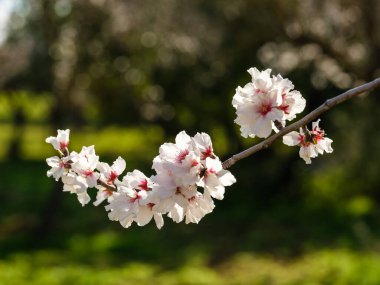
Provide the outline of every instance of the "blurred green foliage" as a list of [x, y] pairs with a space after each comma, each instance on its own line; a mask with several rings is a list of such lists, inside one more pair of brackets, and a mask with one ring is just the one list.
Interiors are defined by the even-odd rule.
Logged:
[[380, 277], [378, 273], [380, 259], [379, 255], [368, 253], [359, 254], [351, 251], [343, 250], [324, 250], [319, 252], [307, 254], [300, 258], [292, 261], [278, 260], [274, 258], [255, 256], [245, 253], [239, 254], [228, 262], [212, 269], [198, 261], [191, 260], [187, 263], [174, 270], [163, 269], [154, 264], [134, 262], [112, 266], [103, 263], [94, 265], [73, 262], [71, 258], [61, 252], [53, 251], [45, 251], [37, 252], [32, 255], [18, 254], [11, 257], [5, 262], [0, 262], [0, 269], [3, 273], [0, 277], [1, 284], [61, 285], [74, 283], [79, 285], [96, 284], [108, 285], [125, 284], [156, 284], [169, 285], [173, 284], [194, 285], [249, 285], [273, 284], [274, 285], [351, 284], [375, 285], [380, 283]]
[[235, 87], [249, 82], [248, 67], [269, 68], [290, 78], [307, 100], [306, 113], [330, 97], [380, 75], [379, 0], [342, 0], [192, 1], [19, 0], [14, 2], [13, 11], [7, 27], [8, 36], [0, 46], [0, 234], [0, 284], [286, 284], [380, 284], [380, 278], [380, 175], [380, 133], [379, 90], [356, 98], [323, 115], [321, 125], [333, 140], [334, 153], [315, 159], [309, 167], [297, 155], [298, 150], [276, 143], [270, 148], [240, 162], [231, 169], [238, 182], [227, 190], [225, 201], [217, 201], [215, 211], [196, 225], [174, 224], [168, 220], [160, 232], [152, 225], [124, 230], [116, 223], [110, 223], [103, 208], [81, 207], [73, 195], [63, 195], [60, 184], [46, 177], [47, 168], [44, 159], [55, 154], [43, 140], [58, 128], [72, 129], [70, 148], [78, 151], [82, 145], [95, 145], [102, 161], [112, 162], [119, 154], [126, 159], [128, 172], [138, 167], [150, 176], [152, 160], [162, 143], [172, 141], [179, 131], [186, 130], [190, 135], [202, 130], [211, 134], [217, 155], [225, 158], [259, 141], [240, 137], [231, 102]]

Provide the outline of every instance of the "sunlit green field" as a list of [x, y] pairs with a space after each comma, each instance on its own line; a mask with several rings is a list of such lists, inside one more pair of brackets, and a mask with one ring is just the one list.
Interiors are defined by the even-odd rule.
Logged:
[[[214, 267], [208, 266], [205, 258], [194, 256], [183, 264], [170, 268], [162, 267], [161, 263], [147, 262], [129, 262], [113, 264], [109, 262], [110, 256], [98, 256], [92, 262], [86, 263], [73, 261], [72, 252], [52, 250], [46, 250], [27, 254], [23, 253], [10, 255], [6, 260], [0, 261], [0, 284], [28, 284], [35, 285], [76, 284], [103, 284], [107, 285], [120, 284], [161, 284], [165, 285], [176, 284], [271, 284], [275, 285], [310, 284], [352, 284], [375, 285], [380, 283], [379, 269], [380, 255], [371, 253], [357, 253], [346, 250], [323, 250], [305, 255], [291, 260], [278, 260], [274, 258], [244, 253], [238, 254], [227, 261]], [[93, 240], [89, 240], [90, 245]]]

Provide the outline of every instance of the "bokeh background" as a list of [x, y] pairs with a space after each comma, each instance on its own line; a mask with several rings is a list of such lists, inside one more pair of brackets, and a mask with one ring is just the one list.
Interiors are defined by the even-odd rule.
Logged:
[[167, 219], [163, 229], [157, 230], [154, 225], [124, 229], [117, 223], [109, 221], [103, 207], [81, 207], [75, 196], [62, 193], [60, 184], [46, 177], [45, 159], [55, 153], [43, 140], [59, 128], [72, 129], [71, 150], [94, 144], [103, 161], [112, 162], [119, 154], [126, 159], [128, 171], [138, 168], [151, 175], [151, 164], [160, 144], [172, 140], [179, 131], [185, 130], [192, 135], [201, 130], [212, 136], [217, 154], [223, 159], [259, 141], [240, 137], [231, 101], [235, 88], [251, 80], [247, 69], [254, 66], [260, 69], [272, 68], [274, 72], [289, 77], [307, 100], [306, 113], [330, 98], [352, 87], [380, 76], [380, 2], [376, 0], [272, 0], [261, 1], [101, 0], [0, 0], [0, 284], [54, 285], [59, 284], [330, 284], [380, 284], [380, 92], [376, 91], [356, 98], [323, 115], [321, 124], [333, 141], [334, 153], [317, 158], [309, 167], [298, 156], [298, 150], [277, 142], [270, 148], [240, 162], [230, 169], [239, 181], [227, 190], [225, 200], [216, 202], [216, 210], [197, 225], [175, 224]]

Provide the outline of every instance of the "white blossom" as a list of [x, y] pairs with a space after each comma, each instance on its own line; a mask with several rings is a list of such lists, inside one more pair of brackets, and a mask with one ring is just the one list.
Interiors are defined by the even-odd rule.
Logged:
[[64, 185], [63, 191], [73, 193], [71, 194], [76, 194], [79, 201], [82, 205], [83, 206], [89, 202], [90, 201], [90, 197], [87, 192], [87, 188], [88, 186], [85, 179], [83, 177], [77, 176], [75, 173], [71, 172], [66, 175], [62, 176], [62, 181]]
[[95, 171], [97, 165], [99, 161], [99, 156], [96, 156], [94, 146], [86, 147], [84, 146], [79, 154], [72, 152], [73, 161], [72, 168], [77, 174], [85, 178], [88, 187], [95, 187], [100, 176], [100, 174]]
[[[108, 203], [105, 207], [111, 220], [118, 221], [124, 227], [129, 227], [134, 222], [143, 227], [153, 219], [159, 229], [164, 225], [163, 214], [177, 222], [198, 223], [206, 214], [211, 213], [215, 206], [212, 198], [222, 199], [224, 194], [224, 187], [234, 183], [235, 179], [229, 171], [223, 170], [221, 162], [214, 152], [210, 136], [205, 133], [198, 133], [192, 138], [183, 131], [176, 136], [175, 143], [165, 143], [160, 147], [158, 156], [154, 159], [152, 168], [157, 172], [150, 178], [138, 170], [128, 172], [120, 181], [120, 176], [125, 169], [126, 165], [124, 158], [118, 157], [111, 166], [107, 163], [99, 162], [99, 158], [96, 154], [94, 146], [85, 147], [78, 153], [74, 151], [68, 154], [67, 144], [62, 151], [59, 147], [61, 157], [56, 156], [47, 159], [47, 163], [52, 168], [47, 172], [48, 176], [52, 176], [57, 180], [61, 177], [64, 184], [64, 191], [75, 193], [83, 206], [91, 200], [86, 189], [94, 187], [98, 190], [94, 204], [96, 207], [104, 201]], [[64, 133], [59, 132], [58, 138], [48, 139], [53, 143], [59, 142]]]
[[236, 110], [237, 117], [235, 121], [240, 127], [241, 133], [243, 137], [253, 137], [257, 136], [261, 138], [266, 138], [271, 134], [272, 129], [277, 130], [274, 124], [275, 120], [284, 125], [286, 120], [291, 120], [295, 118], [297, 114], [303, 111], [306, 102], [299, 92], [293, 89], [294, 87], [290, 80], [282, 78], [280, 75], [270, 77], [271, 70], [269, 69], [261, 72], [255, 68], [251, 68], [247, 71], [252, 75], [252, 81], [243, 87], [238, 87], [231, 103]]
[[109, 164], [103, 162], [99, 162], [96, 167], [97, 169], [100, 173], [100, 179], [104, 182], [110, 185], [114, 184], [119, 182], [118, 178], [126, 168], [126, 163], [124, 159], [120, 157], [118, 157], [113, 163], [111, 167]]
[[134, 170], [133, 172], [128, 172], [126, 176], [124, 176], [122, 182], [117, 184], [119, 185], [123, 185], [130, 188], [138, 190], [143, 190], [147, 191], [152, 189], [153, 185], [153, 183], [150, 178], [148, 178], [145, 174], [138, 170]]
[[163, 224], [162, 214], [155, 211], [154, 207], [155, 205], [154, 200], [150, 195], [149, 191], [142, 190], [138, 191], [134, 189], [123, 186], [119, 186], [118, 192], [114, 193], [113, 198], [106, 207], [106, 211], [110, 211], [109, 216], [110, 220], [119, 221], [122, 226], [128, 228], [135, 221], [139, 226], [143, 226], [150, 222], [153, 217], [155, 221], [158, 228], [161, 228]]
[[57, 182], [65, 172], [67, 172], [70, 167], [69, 161], [71, 160], [70, 156], [59, 158], [61, 157], [56, 156], [45, 159], [47, 163], [51, 168], [51, 169], [47, 171], [47, 176], [49, 177], [53, 176], [54, 177]]
[[208, 157], [215, 157], [211, 139], [209, 135], [205, 133], [197, 133], [194, 137], [193, 139], [194, 147], [198, 149], [200, 153], [201, 157], [200, 158], [201, 160], [205, 160]]
[[200, 183], [205, 189], [206, 192], [210, 194], [214, 198], [220, 200], [224, 198], [225, 186], [229, 186], [236, 182], [236, 180], [232, 174], [228, 171], [223, 169], [221, 161], [219, 159], [215, 159], [207, 158], [206, 161], [206, 170], [203, 179]]
[[331, 145], [333, 141], [325, 136], [325, 133], [319, 126], [320, 119], [312, 123], [312, 129], [309, 133], [309, 135], [305, 134], [302, 128], [300, 128], [300, 132], [293, 131], [283, 137], [283, 143], [289, 146], [300, 146], [299, 156], [305, 160], [306, 164], [311, 164], [311, 158], [314, 158], [318, 156], [318, 154], [329, 153], [333, 152]]
[[55, 137], [51, 136], [47, 138], [46, 138], [45, 142], [48, 143], [52, 144], [52, 145], [56, 150], [65, 151], [69, 144], [69, 140], [70, 130], [68, 129], [66, 130], [58, 130], [57, 132], [57, 136]]
[[109, 188], [107, 188], [102, 185], [99, 185], [99, 184], [94, 187], [97, 189], [98, 189], [95, 202], [93, 203], [95, 207], [96, 206], [100, 205], [103, 201], [107, 200], [109, 203], [113, 198], [113, 191]]

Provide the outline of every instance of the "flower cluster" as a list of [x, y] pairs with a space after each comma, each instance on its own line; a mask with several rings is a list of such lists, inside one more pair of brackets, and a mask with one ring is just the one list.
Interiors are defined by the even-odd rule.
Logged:
[[330, 153], [333, 151], [331, 145], [333, 141], [325, 136], [325, 132], [319, 126], [320, 119], [312, 123], [312, 129], [310, 132], [306, 127], [300, 128], [300, 132], [293, 131], [283, 137], [283, 143], [289, 146], [294, 146], [298, 145], [300, 148], [299, 154], [301, 158], [303, 158], [307, 164], [311, 164], [311, 158], [315, 158], [319, 155], [317, 154]]
[[306, 101], [298, 91], [292, 90], [294, 87], [291, 81], [279, 75], [271, 77], [271, 70], [269, 69], [261, 72], [255, 68], [250, 68], [248, 71], [252, 77], [252, 81], [243, 87], [238, 87], [231, 103], [236, 110], [237, 117], [235, 121], [240, 127], [241, 133], [243, 137], [256, 137], [265, 138], [269, 136], [273, 129], [277, 131], [276, 123], [280, 126], [285, 126], [285, 122], [295, 119], [296, 115], [304, 110]]
[[160, 147], [159, 154], [154, 160], [152, 168], [156, 171], [155, 175], [149, 178], [138, 170], [128, 172], [121, 180], [120, 177], [126, 167], [125, 161], [119, 156], [112, 165], [99, 161], [99, 156], [96, 155], [94, 146], [85, 147], [78, 153], [74, 151], [70, 153], [68, 148], [70, 130], [58, 130], [58, 137], [48, 137], [45, 142], [52, 144], [55, 149], [59, 151], [60, 156], [55, 156], [47, 159], [47, 163], [52, 168], [46, 173], [57, 180], [61, 179], [64, 185], [63, 190], [77, 195], [79, 202], [83, 205], [87, 204], [91, 199], [87, 191], [89, 187], [98, 189], [94, 205], [98, 205], [105, 201], [109, 204], [105, 206], [110, 220], [119, 221], [123, 227], [129, 227], [134, 221], [140, 226], [147, 225], [153, 218], [158, 228], [163, 226], [163, 218], [165, 214], [176, 222], [197, 223], [215, 208], [213, 199], [224, 199], [225, 186], [229, 186], [236, 182], [234, 176], [228, 171], [223, 169], [221, 162], [214, 152], [210, 136], [204, 133], [198, 133], [193, 137], [188, 136], [184, 131], [178, 134], [174, 143], [165, 143]]
[[[63, 190], [77, 195], [78, 200], [83, 206], [90, 202], [91, 198], [87, 191], [91, 188], [97, 188], [96, 200], [93, 204], [97, 206], [106, 201], [106, 209], [110, 220], [117, 221], [124, 227], [128, 227], [134, 222], [143, 227], [153, 219], [159, 229], [165, 224], [162, 216], [166, 215], [175, 222], [198, 223], [203, 217], [214, 210], [214, 199], [224, 199], [225, 188], [236, 182], [234, 176], [224, 168], [222, 163], [214, 152], [210, 136], [205, 133], [198, 133], [192, 138], [183, 131], [176, 136], [175, 143], [165, 143], [160, 147], [158, 156], [154, 158], [152, 168], [156, 173], [150, 177], [138, 170], [134, 170], [121, 177], [126, 168], [126, 161], [119, 156], [111, 165], [99, 161], [99, 156], [96, 155], [94, 146], [83, 147], [79, 153], [68, 150], [70, 130], [58, 130], [57, 137], [47, 137], [46, 142], [51, 144], [59, 154], [46, 160], [51, 169], [48, 170], [47, 175], [63, 182]], [[267, 138], [273, 130], [277, 132], [285, 126], [286, 122], [294, 119], [305, 107], [305, 100], [299, 92], [294, 89], [292, 82], [280, 75], [271, 76], [271, 70], [260, 71], [252, 67], [248, 71], [252, 77], [252, 82], [237, 88], [232, 103], [236, 111], [237, 117], [235, 122], [240, 125], [242, 137], [254, 137]], [[317, 155], [334, 151], [331, 146], [332, 140], [326, 137], [324, 132], [319, 126], [319, 120], [312, 124], [311, 132], [304, 126], [297, 132], [293, 131], [283, 137], [283, 143], [290, 146], [300, 145], [300, 155], [308, 165]]]

